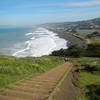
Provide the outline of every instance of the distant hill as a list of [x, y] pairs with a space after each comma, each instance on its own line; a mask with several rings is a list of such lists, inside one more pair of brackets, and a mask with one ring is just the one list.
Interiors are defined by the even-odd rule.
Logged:
[[96, 18], [94, 19], [82, 21], [73, 22], [69, 22], [55, 23], [51, 23], [43, 24], [42, 26], [49, 28], [53, 28], [62, 29], [76, 29], [74, 30], [79, 29], [100, 29], [100, 18]]

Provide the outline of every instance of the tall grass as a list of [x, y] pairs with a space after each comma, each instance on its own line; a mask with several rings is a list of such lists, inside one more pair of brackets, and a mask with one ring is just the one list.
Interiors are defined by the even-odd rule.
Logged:
[[38, 74], [40, 74], [54, 67], [55, 67], [60, 64], [64, 62], [59, 58], [57, 57], [50, 57], [48, 56], [36, 58], [29, 57], [23, 58], [18, 58], [7, 56], [0, 56], [0, 88], [6, 87], [9, 84], [17, 81], [24, 78], [30, 76], [28, 75], [32, 75], [34, 76]]
[[79, 82], [78, 86], [82, 87], [81, 88], [82, 98], [80, 99], [83, 100], [85, 99], [81, 99], [83, 98], [87, 98], [85, 100], [100, 100], [100, 92], [99, 94], [100, 90], [99, 92], [100, 88], [100, 58], [94, 58], [96, 57], [92, 58], [88, 58], [85, 57], [81, 58], [73, 58], [71, 59], [74, 64], [78, 66], [79, 72], [78, 84]]

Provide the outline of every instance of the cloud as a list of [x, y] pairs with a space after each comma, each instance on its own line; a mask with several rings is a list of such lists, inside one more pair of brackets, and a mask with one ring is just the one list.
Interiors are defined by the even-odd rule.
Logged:
[[28, 8], [32, 7], [30, 8], [35, 7], [50, 7], [54, 6], [59, 7], [77, 7], [84, 6], [82, 7], [87, 6], [93, 6], [100, 5], [100, 0], [88, 0], [86, 1], [72, 2], [64, 2], [52, 3], [54, 2], [48, 3], [40, 3], [42, 4], [38, 3], [34, 3], [34, 1], [32, 4], [32, 1], [30, 5], [30, 3], [28, 4], [23, 4], [25, 3], [21, 4], [20, 4], [16, 6], [13, 7], [16, 8]]
[[[54, 6], [60, 6], [58, 7], [62, 6], [61, 7], [67, 6], [71, 7], [69, 6], [76, 6], [74, 7], [78, 6], [76, 7], [83, 6], [93, 6], [100, 5], [100, 0], [86, 0], [88, 1], [76, 2], [64, 2], [54, 3], [50, 3], [36, 4], [31, 4], [31, 7], [40, 7], [45, 6], [43, 7]], [[26, 4], [26, 6], [27, 6], [27, 5]], [[29, 6], [30, 6], [30, 5], [29, 4]]]
[[63, 5], [76, 6], [91, 6], [100, 5], [100, 0], [88, 0], [90, 1], [78, 2], [73, 2], [66, 4]]

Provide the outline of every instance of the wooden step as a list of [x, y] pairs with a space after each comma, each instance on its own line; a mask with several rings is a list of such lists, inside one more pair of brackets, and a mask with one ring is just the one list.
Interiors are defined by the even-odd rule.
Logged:
[[12, 96], [24, 99], [33, 100], [43, 100], [49, 96], [45, 94], [37, 94], [25, 92], [13, 90], [7, 89], [4, 90], [4, 91], [6, 94], [6, 96]]
[[33, 79], [29, 80], [31, 81], [35, 82], [33, 81], [38, 82], [45, 82], [50, 83], [51, 82], [56, 84], [57, 83], [56, 79], [55, 81], [52, 81], [48, 79], [41, 80], [39, 79]]
[[51, 92], [53, 90], [51, 89], [44, 89], [38, 88], [34, 88], [23, 86], [19, 86], [15, 85], [15, 86], [10, 87], [10, 89], [22, 91], [27, 92], [29, 92], [33, 93], [31, 92], [36, 93], [42, 93], [45, 94], [43, 93], [47, 94]]
[[32, 85], [35, 86], [37, 85], [41, 86], [39, 85], [44, 86], [44, 85], [47, 86], [53, 86], [53, 87], [57, 85], [55, 84], [48, 83], [44, 83], [40, 82], [42, 83], [34, 82], [25, 82], [27, 83], [22, 83], [22, 85]]
[[57, 84], [53, 82], [49, 82], [37, 81], [32, 81], [30, 80], [25, 82], [29, 84], [35, 83], [33, 84], [44, 84], [47, 85], [45, 84], [51, 85], [55, 85]]
[[48, 85], [41, 85], [37, 84], [33, 85], [35, 84], [31, 84], [23, 83], [25, 84], [21, 84], [17, 86], [22, 86], [31, 88], [35, 88], [48, 89], [52, 89], [56, 86]]
[[49, 96], [54, 90], [57, 85], [61, 79], [65, 72], [68, 68], [66, 67], [67, 63], [63, 64], [63, 65], [53, 69], [39, 76], [34, 77], [36, 78], [31, 78], [27, 80], [23, 81], [20, 82], [15, 85], [11, 85], [10, 84], [9, 89], [4, 89], [3, 92], [4, 93], [1, 97], [0, 95], [0, 100], [46, 100]]
[[9, 96], [5, 96], [1, 95], [3, 96], [0, 95], [0, 100], [27, 100], [27, 99], [15, 98], [17, 97]]

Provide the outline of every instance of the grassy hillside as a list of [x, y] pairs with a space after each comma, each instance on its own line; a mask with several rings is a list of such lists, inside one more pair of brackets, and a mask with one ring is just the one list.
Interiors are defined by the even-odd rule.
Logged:
[[91, 39], [92, 41], [92, 43], [99, 43], [100, 45], [100, 37], [96, 37]]
[[60, 64], [64, 62], [63, 61], [57, 57], [50, 57], [48, 56], [36, 58], [29, 57], [25, 58], [18, 58], [7, 56], [0, 56], [0, 88], [6, 87], [9, 84], [25, 78], [30, 76], [34, 76], [42, 73], [54, 67], [55, 67]]
[[80, 92], [83, 94], [76, 100], [80, 100], [78, 99], [81, 98], [81, 100], [100, 100], [100, 58], [89, 58], [83, 57], [85, 58], [73, 58], [72, 61], [74, 64], [78, 66], [79, 71], [79, 75], [77, 83], [80, 89]]
[[100, 45], [100, 32], [96, 31], [90, 34], [87, 34], [86, 38], [87, 37], [89, 40], [90, 38], [91, 43], [99, 43]]
[[70, 30], [75, 29], [73, 30], [82, 29], [100, 29], [100, 18], [96, 18], [94, 19], [81, 21], [71, 22], [64, 22], [54, 23], [50, 23], [44, 24], [41, 26], [48, 28], [48, 27], [54, 29], [55, 28], [59, 29], [57, 28], [62, 29], [69, 29]]
[[[80, 33], [75, 32], [71, 33], [75, 37], [76, 37], [81, 40], [85, 41], [87, 45], [87, 48], [80, 48], [79, 45], [73, 45], [68, 47], [70, 48], [63, 50], [63, 49], [56, 51], [53, 52], [52, 55], [59, 56], [65, 56], [65, 55], [69, 57], [70, 57], [72, 62], [77, 66], [78, 66], [79, 71], [78, 74], [78, 80], [76, 79], [74, 83], [76, 87], [77, 85], [78, 87], [80, 91], [79, 91], [81, 95], [78, 96], [80, 97], [76, 97], [75, 100], [100, 100], [100, 57], [99, 59], [100, 55], [100, 32], [98, 31], [99, 32], [94, 32], [90, 34]], [[60, 30], [62, 31], [61, 33], [62, 35], [63, 33], [66, 38], [66, 31], [62, 30], [64, 31]], [[77, 57], [75, 58], [71, 58], [72, 57]], [[74, 43], [75, 41], [75, 40], [74, 38]], [[68, 33], [69, 34], [70, 34], [70, 32]]]

